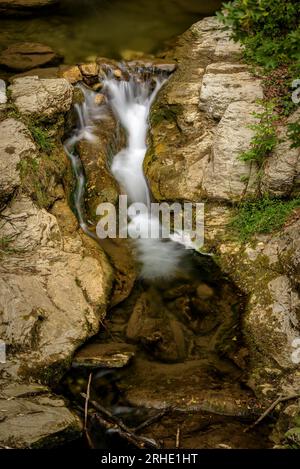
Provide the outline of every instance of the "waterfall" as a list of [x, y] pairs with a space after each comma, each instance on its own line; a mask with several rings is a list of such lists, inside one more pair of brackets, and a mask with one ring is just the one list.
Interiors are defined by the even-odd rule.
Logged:
[[[142, 278], [152, 279], [164, 277], [171, 277], [177, 274], [186, 258], [187, 249], [195, 249], [190, 239], [180, 231], [163, 238], [161, 225], [159, 218], [152, 216], [150, 211], [151, 195], [143, 170], [143, 164], [147, 149], [146, 144], [146, 139], [148, 127], [148, 119], [151, 106], [158, 92], [165, 82], [164, 77], [157, 77], [146, 80], [133, 76], [128, 80], [119, 80], [111, 76], [104, 80], [102, 91], [107, 97], [107, 101], [117, 119], [126, 131], [127, 137], [127, 146], [113, 157], [110, 170], [118, 182], [123, 193], [127, 194], [129, 203], [142, 203], [149, 208], [148, 216], [143, 213], [128, 214], [129, 221], [128, 232], [136, 238], [134, 242], [137, 259], [141, 265], [141, 270], [140, 274]], [[94, 140], [93, 130], [95, 122], [105, 118], [107, 105], [97, 106], [95, 98], [96, 93], [81, 86], [86, 100], [81, 104], [77, 104], [78, 126], [75, 133], [65, 144], [65, 148], [71, 160], [77, 182], [74, 200], [80, 225], [86, 233], [95, 237], [89, 230], [84, 215], [84, 172], [79, 158], [74, 152], [75, 144], [82, 139]], [[156, 240], [148, 236], [151, 228], [159, 233]]]

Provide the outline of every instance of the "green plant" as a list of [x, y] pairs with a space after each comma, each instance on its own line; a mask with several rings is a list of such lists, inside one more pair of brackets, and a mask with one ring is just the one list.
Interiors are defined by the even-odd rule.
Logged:
[[256, 132], [252, 139], [250, 145], [250, 149], [240, 154], [239, 159], [243, 161], [255, 161], [260, 167], [264, 160], [270, 153], [279, 141], [276, 132], [276, 128], [274, 124], [278, 118], [277, 114], [273, 112], [276, 105], [274, 101], [267, 102], [265, 101], [259, 103], [264, 107], [261, 113], [253, 113], [253, 116], [259, 120], [258, 123], [250, 125], [249, 127]]
[[40, 150], [41, 150], [48, 154], [49, 153], [53, 150], [54, 146], [54, 144], [52, 140], [47, 131], [41, 127], [36, 125], [32, 123], [29, 123], [28, 126], [33, 138], [38, 146]]
[[288, 124], [288, 136], [292, 142], [291, 148], [296, 148], [300, 147], [300, 122], [294, 122], [296, 123], [292, 123]]
[[265, 197], [261, 199], [243, 202], [237, 208], [236, 213], [230, 224], [231, 229], [235, 232], [240, 240], [244, 242], [248, 241], [254, 234], [267, 233], [280, 229], [284, 224], [289, 216], [295, 208], [300, 207], [300, 198], [298, 198], [286, 201], [278, 199]]
[[236, 0], [223, 4], [223, 11], [217, 14], [218, 18], [228, 27], [232, 28], [233, 34], [233, 38], [237, 41], [241, 41], [245, 46], [245, 59], [267, 68], [275, 68], [284, 63], [295, 63], [298, 69], [300, 68], [300, 53], [299, 49], [300, 35], [300, 25], [299, 4], [298, 0]]

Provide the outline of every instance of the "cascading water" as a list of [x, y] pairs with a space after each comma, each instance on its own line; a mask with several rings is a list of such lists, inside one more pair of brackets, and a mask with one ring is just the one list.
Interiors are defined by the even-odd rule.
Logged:
[[[116, 117], [121, 123], [127, 134], [127, 146], [114, 156], [111, 165], [111, 171], [118, 182], [122, 190], [128, 197], [130, 203], [142, 203], [149, 209], [148, 214], [142, 213], [129, 214], [128, 232], [135, 237], [136, 256], [141, 265], [141, 277], [151, 279], [162, 277], [170, 277], [177, 273], [186, 256], [186, 249], [194, 248], [190, 238], [184, 238], [181, 233], [176, 233], [166, 238], [161, 235], [162, 229], [159, 218], [152, 216], [150, 209], [151, 195], [143, 171], [143, 163], [146, 152], [146, 138], [148, 127], [148, 117], [151, 106], [158, 92], [165, 82], [164, 78], [158, 77], [143, 81], [140, 77], [133, 76], [129, 81], [119, 80], [113, 77], [108, 77], [104, 82], [102, 91], [106, 94], [108, 102]], [[87, 234], [95, 238], [95, 234], [88, 229], [84, 214], [84, 172], [79, 158], [74, 152], [75, 144], [82, 139], [94, 140], [93, 132], [95, 121], [105, 118], [107, 110], [107, 105], [97, 106], [95, 98], [96, 93], [81, 86], [85, 99], [84, 103], [75, 105], [78, 116], [78, 127], [74, 135], [64, 144], [71, 161], [77, 182], [75, 193], [74, 202], [80, 225]], [[159, 232], [158, 238], [149, 237], [150, 232]]]

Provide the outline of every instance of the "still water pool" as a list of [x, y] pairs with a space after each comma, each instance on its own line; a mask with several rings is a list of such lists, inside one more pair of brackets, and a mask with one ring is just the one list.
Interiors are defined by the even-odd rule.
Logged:
[[51, 46], [65, 57], [65, 63], [74, 63], [87, 60], [98, 55], [119, 58], [131, 50], [149, 53], [154, 53], [162, 47], [175, 36], [181, 33], [193, 23], [205, 16], [212, 14], [219, 8], [222, 2], [218, 0], [62, 0], [61, 5], [41, 17], [21, 18], [0, 18], [0, 49], [4, 49], [7, 45], [18, 42], [41, 42]]

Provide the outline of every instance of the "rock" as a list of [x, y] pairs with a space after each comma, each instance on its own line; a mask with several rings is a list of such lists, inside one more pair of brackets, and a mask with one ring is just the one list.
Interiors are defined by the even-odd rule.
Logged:
[[59, 71], [58, 67], [51, 67], [47, 68], [38, 68], [30, 70], [26, 72], [16, 74], [10, 77], [9, 80], [10, 83], [13, 83], [16, 78], [31, 77], [36, 77], [44, 79], [57, 78], [58, 78], [58, 71]]
[[45, 8], [53, 6], [60, 2], [58, 0], [0, 0], [0, 13], [7, 15], [20, 15], [29, 14]]
[[58, 76], [67, 80], [69, 83], [74, 84], [83, 80], [83, 77], [79, 67], [77, 66], [78, 65], [74, 66], [61, 65], [59, 68]]
[[54, 448], [80, 437], [82, 428], [79, 418], [67, 409], [63, 400], [51, 394], [49, 389], [40, 385], [11, 383], [3, 387], [0, 381], [0, 388], [1, 392], [0, 399], [1, 416], [0, 421], [0, 446], [17, 449], [44, 448]]
[[0, 122], [0, 201], [2, 202], [6, 200], [19, 188], [21, 181], [19, 171], [19, 164], [27, 158], [34, 159], [38, 153], [29, 131], [23, 123], [12, 118], [10, 118]]
[[24, 43], [19, 43], [11, 45], [0, 54], [0, 66], [4, 67], [12, 71], [23, 72], [32, 69], [48, 65], [56, 65], [62, 61], [62, 57], [55, 53], [49, 46], [38, 43]]
[[[300, 175], [300, 169], [299, 165], [300, 161], [300, 148], [291, 148], [292, 143], [287, 134], [287, 126], [283, 126], [279, 129], [278, 136], [280, 141], [272, 152], [270, 156], [266, 161], [261, 181], [261, 191], [272, 196], [290, 196], [293, 190], [293, 187]], [[300, 117], [300, 113], [299, 110], [295, 112], [288, 118], [287, 123], [293, 123], [298, 121]]]
[[95, 97], [95, 104], [99, 105], [99, 106], [105, 103], [106, 99], [104, 94], [98, 93]]
[[209, 199], [221, 199], [233, 201], [238, 200], [242, 197], [254, 195], [258, 188], [258, 169], [254, 163], [250, 163], [239, 160], [239, 156], [245, 151], [249, 149], [250, 143], [254, 136], [254, 132], [249, 126], [257, 123], [257, 119], [253, 115], [254, 112], [259, 112], [260, 108], [258, 105], [243, 101], [231, 103], [227, 109], [216, 130], [212, 152], [205, 166], [202, 185], [205, 192]]
[[250, 103], [254, 103], [259, 99], [263, 99], [263, 91], [260, 80], [256, 79], [247, 71], [245, 71], [245, 65], [222, 63], [208, 65], [203, 79], [200, 96], [200, 101], [199, 105], [201, 110], [206, 112], [210, 116], [216, 119], [220, 119], [230, 104], [237, 101], [242, 101]]
[[114, 76], [119, 79], [122, 78], [122, 71], [118, 69], [114, 71]]
[[67, 112], [71, 108], [73, 95], [73, 88], [66, 80], [61, 78], [55, 79], [40, 79], [36, 76], [32, 77], [17, 78], [9, 88], [14, 103], [21, 114], [32, 116], [37, 116], [40, 118], [52, 118], [58, 114]]
[[122, 379], [120, 385], [123, 393], [130, 404], [134, 406], [156, 409], [163, 409], [171, 407], [182, 412], [199, 412], [204, 411], [221, 415], [240, 417], [249, 417], [258, 413], [259, 407], [250, 393], [242, 392], [237, 383], [230, 386], [222, 381], [222, 390], [213, 390], [218, 381], [211, 371], [210, 364], [204, 360], [187, 361], [182, 364], [164, 364], [140, 359], [136, 359], [128, 375]]
[[182, 361], [186, 355], [186, 347], [184, 334], [182, 326], [175, 318], [169, 318], [166, 309], [156, 291], [150, 291], [143, 293], [137, 301], [132, 314], [128, 322], [126, 334], [129, 339], [140, 343], [155, 357], [160, 360], [170, 362]]
[[203, 298], [206, 299], [211, 298], [214, 294], [214, 290], [208, 285], [204, 283], [201, 283], [197, 288], [196, 292], [198, 297], [201, 299]]
[[76, 353], [72, 363], [73, 367], [100, 368], [121, 368], [127, 365], [135, 355], [135, 347], [130, 344], [113, 342], [114, 343], [97, 343], [86, 345]]
[[12, 240], [10, 246], [11, 252], [2, 258], [2, 270], [0, 284], [0, 308], [2, 312], [0, 327], [1, 338], [18, 352], [14, 355], [18, 362], [16, 376], [36, 376], [46, 383], [59, 379], [70, 362], [75, 350], [89, 337], [96, 334], [105, 315], [112, 279], [111, 269], [103, 253], [98, 249], [94, 258], [90, 256], [79, 235], [63, 236], [55, 217], [42, 209], [38, 209], [27, 196], [19, 196], [2, 212], [5, 220], [1, 227], [1, 236]]

